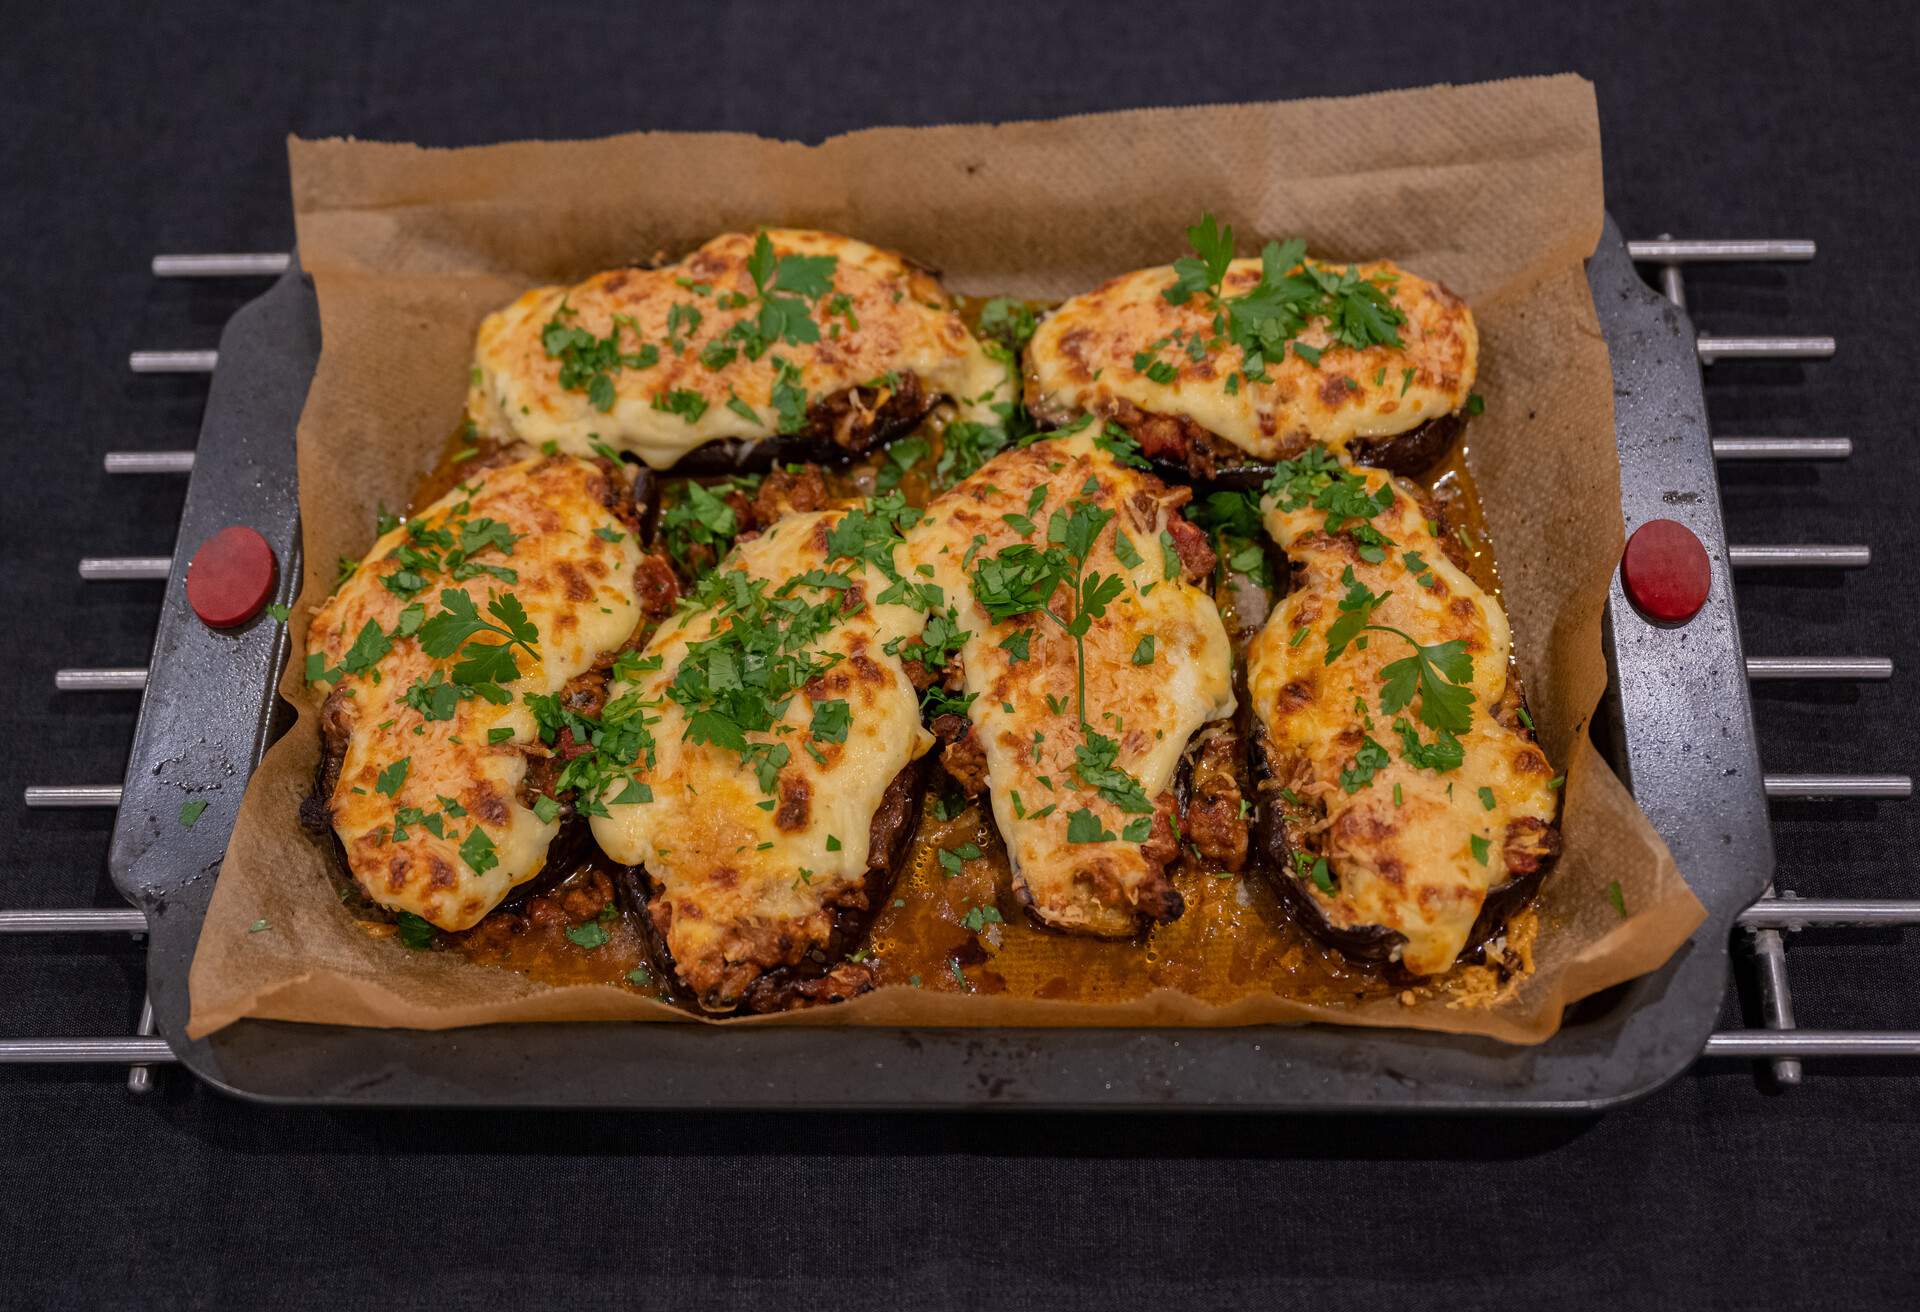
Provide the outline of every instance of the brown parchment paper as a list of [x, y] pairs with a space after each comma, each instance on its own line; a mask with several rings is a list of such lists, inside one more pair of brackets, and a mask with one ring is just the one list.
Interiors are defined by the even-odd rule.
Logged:
[[[482, 315], [535, 283], [568, 280], [663, 249], [676, 254], [721, 231], [778, 225], [840, 230], [935, 265], [955, 291], [1062, 298], [1125, 270], [1170, 261], [1203, 206], [1235, 225], [1243, 254], [1269, 236], [1303, 235], [1319, 256], [1393, 259], [1464, 294], [1479, 318], [1485, 414], [1470, 425], [1470, 461], [1492, 529], [1524, 676], [1545, 749], [1566, 771], [1563, 859], [1544, 885], [1534, 973], [1492, 1007], [1380, 1001], [1331, 1010], [1260, 993], [1217, 1007], [1168, 990], [1109, 1005], [886, 988], [842, 1006], [731, 1024], [1214, 1025], [1319, 1020], [1476, 1033], [1530, 1043], [1553, 1034], [1565, 1004], [1662, 964], [1705, 916], [1659, 839], [1584, 732], [1606, 682], [1599, 619], [1622, 539], [1609, 364], [1581, 266], [1602, 231], [1601, 161], [1592, 86], [1563, 76], [1340, 99], [1130, 112], [1008, 125], [866, 130], [812, 146], [735, 134], [634, 134], [602, 140], [443, 150], [337, 140], [289, 143], [301, 257], [318, 290], [325, 346], [297, 435], [306, 568], [283, 693], [303, 714], [249, 783], [191, 969], [192, 1037], [245, 1017], [434, 1029], [499, 1021], [689, 1018], [647, 998], [609, 986], [553, 987], [444, 953], [412, 953], [360, 931], [336, 900], [321, 850], [295, 822], [319, 753], [314, 713], [301, 679], [307, 611], [330, 592], [337, 558], [365, 550], [379, 503], [402, 505], [460, 415], [473, 334]], [[1617, 879], [1631, 914], [1619, 917], [1606, 890]]]

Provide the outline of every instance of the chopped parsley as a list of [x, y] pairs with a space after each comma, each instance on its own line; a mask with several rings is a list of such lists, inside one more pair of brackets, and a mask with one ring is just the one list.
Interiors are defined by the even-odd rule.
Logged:
[[[1221, 575], [1231, 572], [1246, 574], [1265, 587], [1274, 583], [1267, 561], [1258, 494], [1239, 491], [1218, 491], [1188, 507], [1188, 519], [1210, 533]], [[1172, 570], [1177, 564], [1170, 537], [1163, 545], [1167, 567]]]
[[989, 924], [1003, 923], [1003, 918], [997, 907], [990, 905], [978, 905], [968, 909], [961, 919], [963, 927], [978, 934]]
[[179, 822], [183, 828], [192, 828], [209, 804], [206, 799], [191, 799], [182, 804], [179, 814]]
[[1461, 767], [1464, 759], [1464, 746], [1454, 734], [1446, 730], [1439, 730], [1433, 743], [1423, 743], [1417, 729], [1403, 716], [1393, 719], [1392, 726], [1401, 739], [1403, 757], [1416, 768], [1429, 769], [1442, 773]]
[[1007, 448], [1012, 439], [1006, 427], [956, 419], [948, 424], [941, 438], [941, 452], [934, 466], [932, 481], [937, 490], [947, 488], [975, 472], [990, 458]]
[[941, 849], [937, 851], [937, 861], [945, 877], [952, 877], [961, 873], [966, 862], [979, 859], [983, 852], [975, 843], [969, 842], [952, 849]]
[[410, 769], [410, 757], [404, 757], [380, 770], [376, 783], [376, 791], [385, 795], [397, 797]]
[[818, 741], [840, 743], [846, 741], [851, 719], [849, 704], [844, 700], [836, 699], [818, 703], [814, 706], [809, 736]]
[[995, 340], [1012, 354], [1024, 348], [1035, 332], [1037, 325], [1037, 317], [1033, 309], [1024, 302], [1009, 297], [995, 297], [986, 302], [981, 311], [978, 322], [980, 333]]
[[609, 940], [609, 935], [604, 925], [598, 919], [579, 925], [570, 927], [565, 931], [568, 940], [585, 950], [592, 951], [606, 944]]
[[638, 334], [634, 320], [624, 315], [615, 314], [608, 334], [603, 339], [571, 322], [578, 314], [563, 301], [552, 318], [543, 327], [541, 340], [547, 358], [559, 360], [558, 382], [563, 390], [585, 392], [593, 408], [603, 414], [611, 410], [616, 397], [613, 375], [624, 369], [644, 369], [659, 363], [659, 347], [643, 342], [635, 352], [622, 352], [619, 341], [624, 328]]
[[499, 864], [495, 845], [483, 829], [475, 827], [461, 845], [459, 851], [463, 860], [476, 875], [483, 875]]
[[687, 389], [673, 389], [661, 394], [656, 394], [651, 401], [651, 408], [657, 411], [679, 415], [688, 425], [696, 423], [709, 407], [707, 399], [697, 392]]
[[1096, 448], [1106, 451], [1121, 465], [1139, 469], [1147, 469], [1152, 466], [1142, 453], [1138, 442], [1124, 428], [1109, 422], [1093, 440]]
[[885, 492], [897, 487], [903, 477], [930, 452], [930, 443], [923, 436], [913, 435], [893, 442], [885, 449], [884, 459], [874, 481], [877, 491]]
[[1112, 842], [1116, 836], [1111, 830], [1106, 830], [1095, 813], [1083, 807], [1069, 813], [1067, 838], [1070, 843]]
[[432, 948], [436, 938], [436, 931], [432, 924], [415, 913], [403, 911], [396, 915], [397, 936], [401, 943], [409, 949], [422, 950]]
[[1370, 785], [1376, 773], [1390, 764], [1390, 758], [1385, 747], [1370, 737], [1363, 734], [1361, 747], [1355, 753], [1352, 764], [1341, 772], [1339, 783], [1346, 793], [1353, 794]]
[[1330, 895], [1335, 892], [1335, 885], [1327, 858], [1296, 850], [1292, 855], [1295, 877], [1308, 879], [1323, 893]]

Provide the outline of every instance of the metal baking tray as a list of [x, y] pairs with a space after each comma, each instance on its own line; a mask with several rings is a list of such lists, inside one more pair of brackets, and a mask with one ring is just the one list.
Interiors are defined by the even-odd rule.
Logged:
[[[234, 634], [209, 631], [188, 609], [182, 577], [195, 546], [227, 523], [251, 524], [268, 538], [283, 566], [278, 599], [291, 601], [301, 561], [293, 434], [321, 348], [315, 292], [296, 264], [224, 329], [109, 859], [114, 882], [150, 923], [148, 985], [159, 1033], [195, 1076], [234, 1095], [262, 1101], [335, 1105], [706, 1107], [799, 1109], [1126, 1108], [1304, 1111], [1593, 1112], [1652, 1093], [1702, 1052], [1730, 985], [1729, 938], [1735, 919], [1771, 882], [1773, 861], [1694, 334], [1683, 312], [1642, 283], [1610, 218], [1587, 272], [1612, 359], [1624, 518], [1630, 528], [1654, 517], [1681, 520], [1707, 545], [1713, 576], [1707, 606], [1684, 627], [1652, 625], [1625, 600], [1616, 576], [1606, 614], [1611, 687], [1593, 735], [1665, 839], [1709, 916], [1664, 968], [1576, 1005], [1551, 1041], [1526, 1048], [1461, 1036], [1326, 1026], [1201, 1029], [1010, 1029], [740, 1028], [652, 1023], [528, 1023], [428, 1032], [243, 1021], [198, 1042], [186, 1039], [189, 967], [229, 832], [238, 792], [292, 714], [274, 688], [289, 651], [284, 628], [263, 619]], [[185, 789], [234, 791], [235, 805], [214, 808], [192, 829], [177, 823]]]

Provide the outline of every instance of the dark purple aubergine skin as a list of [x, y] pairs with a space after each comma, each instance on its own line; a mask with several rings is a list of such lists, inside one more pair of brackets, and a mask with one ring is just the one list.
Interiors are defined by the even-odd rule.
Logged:
[[[1417, 477], [1445, 457], [1464, 430], [1466, 420], [1456, 413], [1430, 420], [1407, 432], [1379, 440], [1357, 440], [1349, 445], [1349, 453], [1355, 462], [1405, 477]], [[1244, 456], [1216, 459], [1212, 476], [1198, 479], [1186, 464], [1162, 458], [1149, 458], [1155, 472], [1165, 480], [1193, 485], [1199, 493], [1216, 490], [1255, 490], [1263, 486], [1274, 473], [1275, 463]]]
[[1250, 829], [1249, 864], [1268, 881], [1302, 927], [1352, 960], [1382, 966], [1390, 965], [1393, 953], [1406, 939], [1397, 931], [1378, 925], [1343, 927], [1332, 925], [1293, 869], [1293, 845], [1288, 836], [1279, 790], [1285, 784], [1277, 775], [1269, 738], [1257, 714], [1246, 711], [1243, 734], [1248, 744], [1248, 771], [1256, 800]]
[[658, 516], [662, 479], [645, 465], [638, 465], [634, 472], [632, 496], [637, 521], [640, 528], [640, 542], [647, 548], [652, 548]]
[[705, 477], [764, 472], [776, 464], [805, 463], [833, 466], [845, 464], [917, 429], [940, 398], [921, 390], [915, 379], [912, 386], [904, 386], [875, 411], [870, 422], [854, 434], [850, 446], [834, 441], [833, 432], [852, 395], [864, 389], [845, 389], [816, 401], [807, 411], [807, 429], [754, 442], [726, 438], [704, 444], [680, 458], [665, 474], [675, 477]]

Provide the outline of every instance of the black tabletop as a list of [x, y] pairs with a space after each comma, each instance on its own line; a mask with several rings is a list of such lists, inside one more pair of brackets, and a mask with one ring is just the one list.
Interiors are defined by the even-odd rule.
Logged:
[[[0, 728], [0, 906], [114, 905], [104, 866], [110, 812], [24, 812], [24, 785], [118, 781], [137, 706], [133, 695], [56, 694], [55, 667], [143, 664], [157, 611], [157, 585], [78, 583], [77, 556], [169, 552], [184, 481], [104, 476], [103, 451], [191, 446], [205, 380], [129, 376], [130, 348], [205, 347], [256, 286], [154, 282], [146, 261], [156, 251], [281, 250], [291, 241], [283, 136], [290, 131], [454, 144], [644, 128], [729, 128], [808, 139], [867, 125], [1029, 117], [1133, 106], [1309, 96], [1574, 69], [1598, 84], [1610, 207], [1629, 235], [1810, 236], [1821, 244], [1814, 265], [1703, 270], [1689, 279], [1695, 317], [1711, 331], [1833, 333], [1841, 349], [1824, 365], [1718, 364], [1707, 392], [1721, 434], [1854, 435], [1860, 451], [1848, 464], [1729, 467], [1722, 482], [1734, 541], [1871, 543], [1871, 570], [1742, 579], [1743, 625], [1752, 654], [1885, 654], [1900, 666], [1890, 685], [1764, 686], [1755, 693], [1764, 763], [1773, 771], [1911, 771], [1914, 756], [1915, 426], [1917, 19], [1898, 6], [1444, 6], [902, 5], [814, 13], [794, 4], [333, 6], [312, 15], [242, 4], [171, 6], [146, 14], [100, 0], [84, 7], [10, 6], [0, 47], [0, 420], [11, 471], [0, 483]], [[0, 1303], [391, 1306], [599, 1304], [1249, 1307], [1277, 1301], [1448, 1308], [1495, 1301], [1622, 1305], [1894, 1304], [1920, 1290], [1920, 1065], [1824, 1061], [1786, 1093], [1743, 1064], [1707, 1063], [1641, 1104], [1599, 1119], [1552, 1121], [1279, 1118], [349, 1114], [242, 1106], [171, 1072], [137, 1098], [116, 1069], [1, 1067]], [[1, 1036], [125, 1034], [140, 1005], [142, 964], [133, 944], [62, 937], [0, 942]], [[1778, 805], [1779, 884], [1803, 895], [1914, 896], [1912, 804]], [[1920, 1028], [1920, 934], [1798, 934], [1788, 950], [1803, 1025]]]

